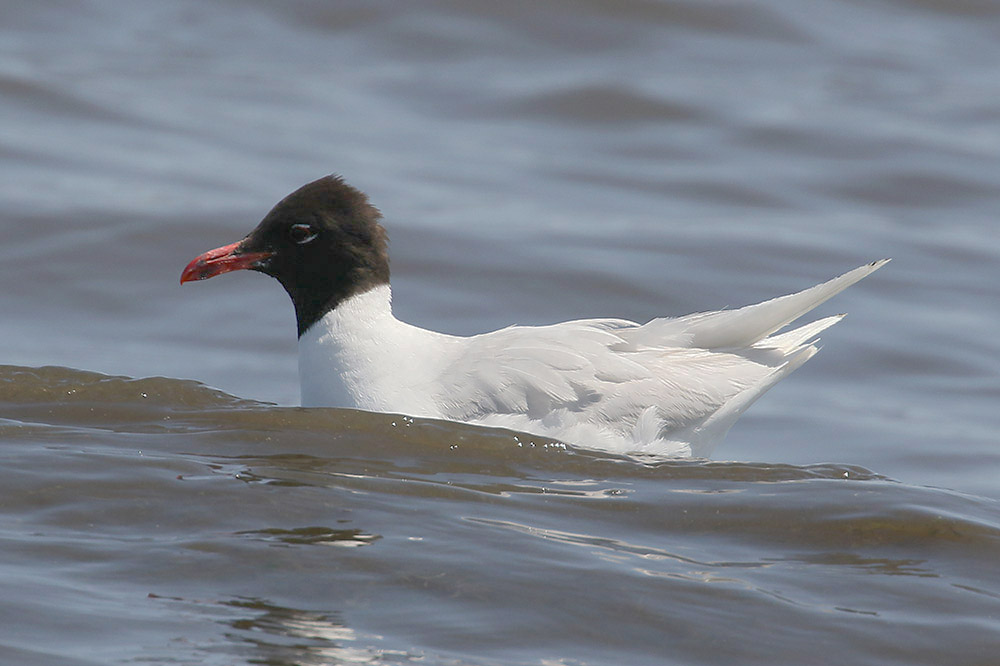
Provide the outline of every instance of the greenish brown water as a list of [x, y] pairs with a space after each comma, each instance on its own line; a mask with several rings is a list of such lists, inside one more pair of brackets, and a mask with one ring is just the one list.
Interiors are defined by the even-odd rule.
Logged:
[[870, 663], [987, 663], [998, 647], [988, 627], [1000, 608], [995, 572], [1000, 540], [996, 501], [944, 490], [906, 485], [857, 466], [633, 460], [599, 455], [511, 432], [351, 411], [281, 408], [236, 399], [192, 382], [164, 379], [131, 380], [57, 368], [29, 369], [0, 367], [0, 408], [3, 414], [2, 568], [8, 591], [1, 616], [10, 663], [132, 663], [536, 663], [555, 658], [568, 663], [766, 663], [777, 655], [794, 663], [834, 663], [815, 653], [820, 647]]
[[[1000, 649], [1000, 578], [996, 574], [1000, 454], [1000, 159], [1000, 10], [991, 2], [711, 2], [560, 0], [545, 3], [183, 0], [168, 3], [85, 1], [5, 4], [0, 29], [0, 627], [0, 664], [400, 664], [577, 666], [632, 664], [993, 664]], [[406, 321], [456, 334], [587, 317], [649, 318], [746, 304], [807, 287], [881, 256], [895, 260], [815, 313], [850, 315], [824, 334], [822, 352], [747, 411], [710, 461], [631, 460], [587, 452], [585, 442], [553, 443], [516, 433], [353, 412], [298, 410], [294, 323], [288, 298], [272, 280], [244, 272], [180, 288], [179, 272], [199, 252], [241, 238], [285, 193], [330, 171], [368, 192], [383, 212], [391, 240], [395, 312]]]

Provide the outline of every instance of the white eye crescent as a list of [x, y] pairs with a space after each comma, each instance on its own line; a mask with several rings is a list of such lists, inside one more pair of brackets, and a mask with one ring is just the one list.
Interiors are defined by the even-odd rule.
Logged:
[[291, 226], [289, 230], [289, 236], [294, 243], [301, 245], [303, 245], [312, 241], [318, 236], [318, 232], [309, 224], [299, 223]]

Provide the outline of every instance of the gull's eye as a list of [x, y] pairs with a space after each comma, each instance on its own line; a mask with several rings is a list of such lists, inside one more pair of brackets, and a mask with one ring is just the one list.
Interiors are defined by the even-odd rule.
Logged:
[[295, 243], [301, 245], [308, 243], [313, 240], [318, 236], [318, 232], [309, 224], [300, 223], [292, 225], [289, 230], [289, 238]]

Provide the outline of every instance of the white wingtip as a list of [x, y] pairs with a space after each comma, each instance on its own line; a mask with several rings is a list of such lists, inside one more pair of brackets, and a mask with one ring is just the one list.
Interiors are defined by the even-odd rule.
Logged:
[[692, 315], [676, 320], [686, 324], [686, 333], [692, 336], [692, 345], [703, 348], [741, 347], [750, 345], [769, 336], [819, 305], [882, 267], [890, 259], [883, 259], [866, 264], [825, 282], [802, 291], [738, 309]]

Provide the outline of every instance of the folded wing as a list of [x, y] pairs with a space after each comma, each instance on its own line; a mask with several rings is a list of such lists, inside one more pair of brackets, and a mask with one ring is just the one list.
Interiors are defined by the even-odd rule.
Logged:
[[544, 327], [512, 327], [468, 339], [453, 363], [446, 368], [438, 385], [449, 388], [436, 399], [448, 418], [527, 430], [539, 433], [572, 433], [587, 440], [587, 444], [619, 451], [706, 456], [744, 410], [772, 386], [816, 353], [817, 334], [839, 321], [840, 316], [828, 317], [778, 335], [772, 334], [885, 264], [885, 260], [866, 265], [810, 289], [735, 310], [701, 313], [673, 319], [656, 319], [644, 325], [617, 319], [580, 320]]

